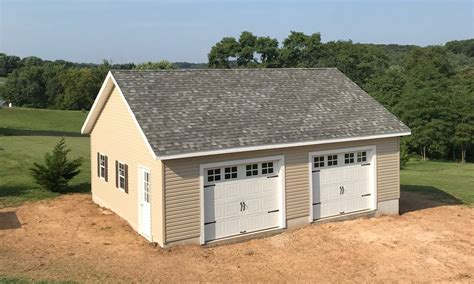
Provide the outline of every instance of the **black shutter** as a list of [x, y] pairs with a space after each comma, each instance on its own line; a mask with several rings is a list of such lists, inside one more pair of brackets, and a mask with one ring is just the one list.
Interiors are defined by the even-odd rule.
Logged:
[[106, 182], [108, 182], [108, 158], [109, 157], [105, 156], [105, 177], [104, 177]]
[[118, 162], [116, 159], [115, 164], [115, 182], [116, 188], [119, 188], [119, 171]]
[[100, 155], [98, 151], [97, 154], [97, 176], [100, 177]]
[[124, 188], [126, 194], [127, 192], [128, 194], [128, 166], [127, 164], [123, 165], [125, 166], [125, 190]]

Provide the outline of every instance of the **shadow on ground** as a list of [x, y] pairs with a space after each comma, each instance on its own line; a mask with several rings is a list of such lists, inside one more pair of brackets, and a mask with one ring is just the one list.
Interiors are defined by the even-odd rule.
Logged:
[[0, 128], [0, 135], [11, 136], [47, 136], [68, 137], [86, 137], [78, 132], [55, 131], [47, 130], [32, 130], [22, 129], [4, 128]]
[[14, 186], [2, 186], [0, 189], [0, 198], [3, 197], [13, 197], [22, 196], [26, 194], [26, 193], [32, 189], [25, 185], [16, 185]]
[[91, 191], [91, 184], [88, 182], [84, 183], [82, 183], [70, 186], [68, 192], [66, 193], [90, 193]]
[[8, 211], [6, 212], [0, 212], [0, 230], [17, 229], [21, 227], [21, 224], [16, 214], [16, 212], [12, 211]]
[[408, 212], [431, 208], [448, 205], [459, 205], [464, 203], [452, 195], [441, 190], [435, 187], [430, 186], [410, 185], [401, 185], [401, 193], [399, 207], [400, 205], [400, 215]]

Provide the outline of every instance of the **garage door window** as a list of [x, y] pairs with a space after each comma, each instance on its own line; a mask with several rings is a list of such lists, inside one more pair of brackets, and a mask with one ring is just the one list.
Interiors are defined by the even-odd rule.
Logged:
[[226, 167], [224, 170], [224, 176], [226, 180], [231, 179], [236, 179], [238, 177], [237, 174], [237, 167], [235, 166], [231, 167]]
[[221, 180], [221, 170], [219, 169], [209, 169], [207, 172], [207, 180], [208, 182], [219, 181]]
[[327, 158], [327, 163], [328, 167], [333, 166], [337, 166], [338, 162], [337, 159], [338, 161], [338, 155], [328, 155]]
[[314, 157], [314, 167], [317, 168], [324, 167], [324, 156], [317, 156], [319, 157]]
[[367, 160], [367, 156], [365, 151], [361, 152], [357, 152], [357, 162], [366, 162]]
[[355, 162], [354, 157], [354, 153], [346, 153], [345, 156], [345, 164], [351, 164]]
[[258, 164], [248, 164], [250, 165], [246, 165], [246, 176], [254, 176], [258, 175]]
[[273, 162], [265, 162], [267, 163], [262, 163], [262, 174], [270, 174], [274, 172], [273, 166]]

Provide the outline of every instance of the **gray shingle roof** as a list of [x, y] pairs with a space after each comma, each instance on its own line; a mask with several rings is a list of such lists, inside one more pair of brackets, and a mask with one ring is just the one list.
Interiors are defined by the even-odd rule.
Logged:
[[312, 69], [225, 69], [134, 71], [114, 70], [112, 73], [150, 144], [158, 157], [162, 156], [231, 148], [323, 140], [330, 139], [401, 133], [411, 130], [342, 73], [333, 67]]

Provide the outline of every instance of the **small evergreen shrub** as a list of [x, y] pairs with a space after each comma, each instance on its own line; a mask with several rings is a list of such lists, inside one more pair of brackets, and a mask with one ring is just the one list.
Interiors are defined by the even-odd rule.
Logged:
[[67, 148], [64, 137], [58, 142], [51, 153], [46, 153], [44, 166], [43, 164], [34, 163], [32, 168], [30, 170], [36, 182], [48, 191], [62, 193], [67, 192], [68, 186], [68, 182], [73, 178], [80, 173], [79, 167], [82, 165], [82, 157], [71, 161], [68, 160], [67, 155], [71, 150]]

